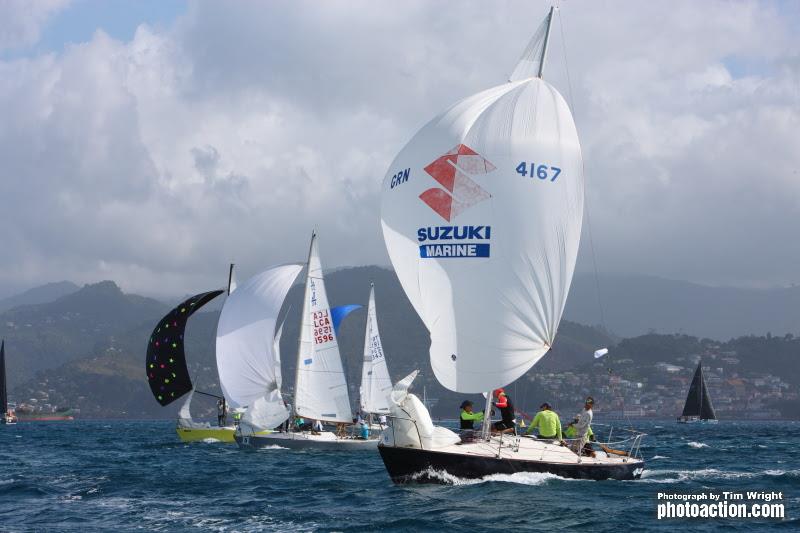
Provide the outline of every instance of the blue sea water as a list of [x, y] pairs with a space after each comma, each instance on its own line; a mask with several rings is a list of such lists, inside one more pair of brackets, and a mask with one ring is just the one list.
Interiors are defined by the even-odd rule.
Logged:
[[[575, 481], [542, 474], [525, 473], [448, 485], [392, 485], [377, 452], [325, 453], [270, 449], [244, 452], [233, 445], [205, 443], [182, 444], [169, 421], [77, 421], [60, 423], [26, 423], [0, 428], [0, 531], [444, 531], [575, 530], [588, 532], [686, 528], [691, 531], [774, 529], [800, 530], [800, 423], [772, 422], [723, 422], [713, 426], [688, 426], [669, 421], [637, 422], [637, 427], [648, 433], [643, 451], [648, 462], [644, 477], [637, 481]], [[685, 519], [656, 521], [657, 492], [693, 493], [747, 490], [783, 492], [786, 518], [782, 520]]]

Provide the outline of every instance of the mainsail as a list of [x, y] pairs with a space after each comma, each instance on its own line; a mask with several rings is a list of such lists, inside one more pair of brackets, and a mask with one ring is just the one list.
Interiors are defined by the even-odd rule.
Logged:
[[4, 339], [0, 343], [0, 416], [4, 417], [8, 410], [7, 386], [5, 358], [4, 343]]
[[580, 237], [583, 209], [583, 176], [581, 151], [577, 131], [567, 103], [554, 87], [536, 75], [541, 73], [548, 31], [538, 32], [508, 82], [459, 101], [425, 125], [397, 155], [383, 181], [381, 211], [383, 234], [391, 261], [407, 295], [431, 335], [430, 359], [435, 376], [446, 387], [457, 392], [476, 393], [504, 386], [521, 376], [551, 348], [561, 318], [574, 271]]
[[312, 234], [309, 253], [307, 277], [302, 312], [295, 387], [295, 414], [317, 420], [348, 423], [352, 421], [352, 414], [349, 400], [346, 378], [343, 369], [331, 312], [326, 293], [322, 270], [318, 252], [316, 234]]
[[302, 269], [301, 265], [286, 265], [273, 268], [255, 276], [240, 285], [230, 294], [223, 307], [218, 324], [216, 343], [217, 365], [223, 393], [233, 407], [249, 407], [242, 421], [258, 428], [273, 428], [289, 416], [280, 394], [280, 362], [275, 351], [275, 338], [278, 315], [289, 290]]
[[163, 406], [167, 405], [193, 389], [192, 384], [186, 362], [184, 347], [184, 334], [187, 321], [192, 314], [224, 291], [218, 290], [199, 294], [192, 297], [183, 302], [162, 318], [152, 333], [148, 345], [146, 357], [146, 372], [152, 393], [158, 402]]
[[364, 354], [360, 392], [360, 406], [362, 413], [389, 413], [388, 396], [392, 390], [392, 384], [390, 379], [379, 333], [375, 306], [374, 285], [371, 284], [367, 316], [364, 346]]
[[703, 374], [701, 361], [698, 365], [693, 378], [681, 417], [697, 417], [703, 420], [712, 420], [716, 419], [715, 413], [710, 398]]

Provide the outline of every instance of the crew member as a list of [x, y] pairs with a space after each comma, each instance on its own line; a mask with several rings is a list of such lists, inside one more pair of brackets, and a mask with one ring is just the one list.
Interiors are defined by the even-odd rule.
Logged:
[[460, 406], [461, 411], [460, 414], [460, 429], [465, 430], [470, 430], [474, 429], [474, 421], [482, 421], [484, 418], [484, 412], [474, 413], [473, 410], [473, 403], [466, 399]]
[[560, 419], [557, 413], [552, 410], [549, 403], [545, 402], [540, 405], [540, 410], [529, 425], [527, 429], [526, 434], [532, 433], [534, 429], [538, 428], [538, 433], [537, 437], [540, 439], [558, 440], [559, 442], [563, 443], [562, 429]]
[[[593, 418], [593, 406], [594, 402], [593, 398], [590, 396], [586, 398], [583, 411], [576, 416], [577, 423], [575, 421], [576, 440], [572, 446], [573, 451], [579, 455], [584, 451], [583, 448], [587, 441], [589, 429]], [[594, 456], [593, 450], [590, 455]]]
[[217, 403], [218, 415], [218, 426], [223, 428], [226, 424], [227, 412], [227, 408], [226, 403], [224, 398], [220, 398]]
[[[564, 437], [567, 439], [573, 439], [577, 437], [577, 432], [575, 428], [575, 424], [577, 423], [577, 419], [573, 419], [567, 426], [564, 432]], [[588, 429], [587, 436], [589, 441], [592, 442], [596, 441], [591, 425]]]
[[495, 400], [492, 404], [500, 410], [501, 420], [497, 422], [493, 425], [493, 429], [498, 432], [505, 433], [514, 432], [515, 428], [515, 422], [514, 407], [511, 401], [502, 388], [494, 390], [494, 396]]

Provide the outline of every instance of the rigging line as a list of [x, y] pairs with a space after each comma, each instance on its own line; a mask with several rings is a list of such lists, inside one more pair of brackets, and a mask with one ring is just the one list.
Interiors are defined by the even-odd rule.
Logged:
[[[606, 323], [600, 288], [599, 274], [593, 236], [590, 212], [588, 189], [586, 185], [586, 170], [584, 158], [581, 156], [581, 161], [584, 183], [584, 209], [587, 221], [587, 236], [588, 236], [593, 269], [598, 308], [600, 317], [600, 323], [605, 333], [609, 333]], [[573, 92], [570, 72], [568, 64], [566, 48], [566, 42], [563, 21], [563, 16], [559, 11], [559, 25], [562, 42], [562, 53], [567, 81], [570, 105], [575, 116], [577, 113]], [[624, 395], [620, 393], [618, 387], [613, 387], [616, 391], [621, 402], [623, 418], [627, 421], [629, 427], [633, 427], [631, 420], [625, 411]], [[607, 369], [610, 378], [612, 373], [612, 369], [609, 363]]]
[[[596, 254], [594, 246], [589, 204], [586, 183], [586, 171], [584, 158], [581, 157], [582, 172], [584, 179], [584, 196], [585, 212], [587, 220], [587, 230], [594, 273], [595, 286], [599, 311], [601, 325], [607, 334], [608, 331], [605, 320], [605, 315], [602, 302]], [[559, 14], [559, 25], [562, 42], [562, 52], [567, 80], [570, 105], [574, 115], [577, 113], [573, 92], [569, 67], [567, 58], [565, 34], [563, 24], [563, 15]]]

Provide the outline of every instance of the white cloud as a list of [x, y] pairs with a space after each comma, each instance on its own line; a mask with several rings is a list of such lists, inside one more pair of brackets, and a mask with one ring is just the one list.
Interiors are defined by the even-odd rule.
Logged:
[[[238, 4], [197, 3], [170, 29], [159, 31], [141, 25], [130, 42], [119, 42], [98, 31], [89, 43], [69, 46], [61, 53], [0, 62], [0, 192], [10, 205], [0, 213], [0, 285], [20, 285], [65, 278], [83, 282], [112, 277], [130, 291], [181, 293], [224, 284], [228, 261], [240, 262], [246, 274], [271, 263], [303, 260], [311, 228], [318, 227], [325, 266], [387, 262], [378, 224], [378, 186], [390, 161], [418, 127], [453, 101], [504, 80], [545, 10], [528, 2], [431, 4], [415, 2], [386, 6], [367, 2]], [[572, 91], [567, 84], [558, 27], [546, 75], [574, 104], [585, 153], [593, 227], [601, 268], [723, 283], [780, 283], [795, 280], [800, 248], [790, 243], [800, 208], [800, 136], [800, 50], [793, 33], [799, 17], [747, 3], [627, 3], [621, 8], [589, 2], [563, 8]], [[731, 72], [730, 62], [749, 66], [745, 76]]]
[[13, 49], [35, 44], [39, 39], [44, 25], [57, 13], [62, 10], [69, 4], [69, 0], [1, 0], [0, 5], [0, 50]]

